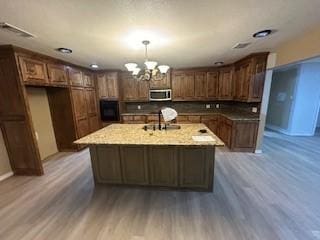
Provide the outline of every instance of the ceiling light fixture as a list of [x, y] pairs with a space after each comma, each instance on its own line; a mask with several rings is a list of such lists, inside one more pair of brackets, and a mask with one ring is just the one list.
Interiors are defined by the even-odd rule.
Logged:
[[132, 74], [137, 80], [141, 80], [150, 81], [151, 79], [158, 80], [162, 80], [165, 76], [166, 78], [166, 74], [170, 68], [168, 65], [160, 65], [157, 67], [158, 63], [155, 61], [149, 61], [148, 56], [148, 51], [147, 47], [150, 43], [150, 41], [146, 40], [145, 40], [141, 42], [143, 43], [141, 44], [145, 45], [145, 60], [144, 65], [145, 63], [145, 68], [141, 74], [140, 72], [141, 70], [136, 63], [129, 63], [125, 64], [125, 68], [126, 67], [128, 71], [132, 72]]
[[98, 69], [100, 67], [96, 64], [91, 64], [90, 67], [94, 69]]
[[72, 53], [72, 50], [67, 48], [57, 48], [56, 50], [62, 53], [68, 54]]
[[254, 38], [262, 38], [266, 37], [272, 33], [272, 30], [268, 29], [267, 30], [263, 30], [255, 33], [253, 35]]
[[219, 66], [224, 64], [224, 62], [222, 61], [217, 61], [219, 62], [215, 62], [214, 64]]

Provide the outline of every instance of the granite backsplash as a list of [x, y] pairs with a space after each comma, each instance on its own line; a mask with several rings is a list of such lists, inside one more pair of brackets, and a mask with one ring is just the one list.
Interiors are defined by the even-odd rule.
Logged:
[[[130, 113], [140, 113], [155, 112], [164, 107], [171, 107], [175, 109], [179, 112], [204, 112], [202, 111], [218, 112], [222, 110], [227, 110], [232, 111], [252, 113], [252, 107], [256, 107], [258, 111], [257, 114], [259, 114], [260, 108], [260, 103], [250, 103], [228, 102], [224, 102], [218, 101], [220, 102], [138, 102], [128, 102], [124, 104], [123, 112]], [[207, 105], [211, 105], [208, 110]], [[219, 107], [216, 105], [219, 104]]]

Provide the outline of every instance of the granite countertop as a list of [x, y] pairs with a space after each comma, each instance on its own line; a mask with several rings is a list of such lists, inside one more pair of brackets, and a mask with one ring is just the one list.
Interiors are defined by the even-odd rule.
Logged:
[[[203, 110], [205, 111], [200, 111], [194, 112], [196, 111], [188, 112], [186, 111], [182, 112], [178, 112], [178, 116], [191, 115], [203, 116], [214, 115], [222, 115], [227, 118], [234, 121], [258, 121], [259, 119], [259, 114], [250, 113], [246, 112], [235, 111], [227, 110], [223, 110], [212, 112], [214, 111], [207, 111]], [[157, 113], [153, 113], [141, 111], [135, 111], [137, 112], [132, 112], [122, 113], [121, 115], [125, 116], [136, 115], [154, 115]]]
[[[77, 144], [82, 144], [97, 145], [101, 144], [130, 145], [169, 145], [206, 146], [224, 146], [224, 143], [213, 133], [203, 124], [179, 124], [181, 127], [181, 129], [173, 130], [155, 130], [157, 131], [150, 130], [146, 131], [142, 129], [145, 124], [113, 124], [80, 139], [74, 142]], [[214, 141], [208, 141], [204, 142], [194, 141], [192, 136], [201, 136], [209, 136], [213, 137]], [[202, 134], [198, 131], [201, 129], [206, 129], [207, 133]]]

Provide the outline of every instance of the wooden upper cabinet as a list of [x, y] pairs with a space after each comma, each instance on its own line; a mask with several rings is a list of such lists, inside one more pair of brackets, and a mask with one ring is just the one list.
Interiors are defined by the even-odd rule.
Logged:
[[207, 94], [207, 73], [205, 72], [195, 72], [194, 80], [195, 92], [195, 98], [199, 100], [206, 100]]
[[221, 68], [219, 72], [219, 85], [218, 92], [219, 100], [232, 100], [233, 98], [233, 67], [227, 67], [225, 68]]
[[118, 77], [118, 73], [116, 72], [111, 72], [106, 74], [107, 88], [107, 94], [108, 98], [114, 99], [118, 99], [119, 98], [119, 94]]
[[93, 74], [89, 72], [83, 72], [83, 86], [93, 88], [95, 87], [94, 78]]
[[264, 85], [266, 66], [267, 59], [268, 53], [261, 53], [259, 54], [255, 54], [246, 58], [246, 59], [240, 61], [235, 64], [236, 69], [235, 90], [235, 96], [236, 100], [247, 102], [261, 102], [262, 98]]
[[267, 56], [263, 56], [259, 57], [256, 57], [254, 60], [252, 69], [253, 73], [250, 86], [249, 89], [249, 99], [247, 99], [251, 102], [261, 102], [262, 100], [264, 85], [265, 76], [266, 68]]
[[66, 68], [64, 65], [56, 64], [49, 64], [47, 65], [48, 69], [49, 80], [51, 84], [67, 85], [68, 83], [68, 78]]
[[121, 80], [122, 78], [123, 100], [126, 101], [148, 101], [149, 97], [149, 81], [139, 81], [134, 78], [130, 73], [126, 72], [121, 74]]
[[172, 80], [172, 99], [175, 100], [183, 100], [183, 94], [182, 85], [183, 79], [183, 73], [173, 73]]
[[153, 78], [150, 82], [150, 89], [161, 89], [170, 88], [171, 86], [170, 81], [170, 77], [171, 75], [169, 70], [160, 80], [154, 80]]
[[44, 62], [37, 60], [20, 56], [19, 58], [19, 62], [21, 70], [22, 76], [24, 82], [29, 82], [40, 83], [44, 84], [48, 83], [48, 76], [46, 64]]
[[184, 74], [184, 78], [182, 82], [182, 87], [184, 100], [193, 100], [195, 97], [195, 76], [194, 72], [188, 72]]
[[195, 75], [194, 71], [179, 71], [173, 73], [172, 82], [173, 101], [174, 100], [179, 101], [183, 101], [194, 100], [195, 98]]
[[207, 92], [207, 96], [206, 96], [208, 100], [216, 100], [218, 97], [219, 78], [219, 73], [218, 71], [216, 72], [208, 72], [207, 75], [207, 87], [206, 85]]
[[74, 68], [69, 68], [69, 76], [70, 84], [73, 86], [81, 86], [85, 85], [83, 83], [83, 78], [81, 70]]
[[108, 98], [108, 92], [107, 85], [106, 74], [104, 73], [99, 74], [101, 73], [97, 74], [97, 78], [98, 94], [99, 98]]

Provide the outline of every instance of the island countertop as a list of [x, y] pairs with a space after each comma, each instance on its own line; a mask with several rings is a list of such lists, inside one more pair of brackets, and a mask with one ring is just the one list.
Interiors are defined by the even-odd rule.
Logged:
[[[175, 145], [206, 146], [210, 145], [215, 146], [222, 146], [225, 144], [213, 133], [203, 124], [179, 124], [182, 128], [174, 130], [158, 130], [154, 131], [152, 130], [144, 131], [142, 127], [146, 124], [112, 124], [80, 139], [74, 142], [77, 144], [100, 145], [99, 144], [128, 145]], [[211, 136], [215, 141], [194, 141], [192, 136]], [[200, 133], [199, 130], [202, 129], [206, 129], [208, 133]]]

